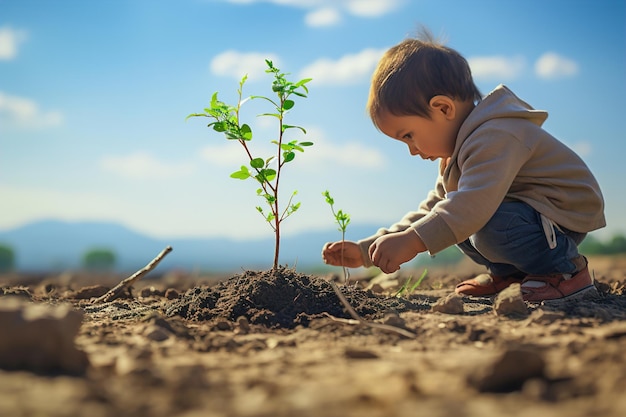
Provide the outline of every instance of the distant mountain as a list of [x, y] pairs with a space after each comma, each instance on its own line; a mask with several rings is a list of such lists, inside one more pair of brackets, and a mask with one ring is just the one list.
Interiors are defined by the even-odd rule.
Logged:
[[[43, 220], [9, 230], [0, 231], [0, 244], [10, 246], [16, 254], [16, 268], [21, 271], [56, 271], [80, 268], [83, 255], [91, 249], [100, 248], [111, 250], [116, 256], [116, 268], [120, 271], [135, 271], [143, 267], [168, 245], [174, 249], [159, 265], [160, 270], [179, 269], [213, 271], [229, 271], [247, 269], [269, 269], [273, 261], [274, 245], [273, 234], [268, 230], [268, 238], [252, 240], [238, 240], [215, 238], [157, 239], [143, 235], [118, 224], [103, 222], [69, 222], [54, 220]], [[340, 239], [340, 232], [331, 227], [327, 230], [307, 232], [281, 238], [280, 264], [306, 268], [314, 268], [322, 265], [320, 253], [324, 242]], [[366, 226], [350, 225], [348, 239], [356, 239], [370, 235], [376, 231], [376, 226]]]

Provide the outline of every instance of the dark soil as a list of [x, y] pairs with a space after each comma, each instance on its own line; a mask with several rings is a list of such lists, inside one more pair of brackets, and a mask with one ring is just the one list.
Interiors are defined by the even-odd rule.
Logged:
[[[240, 317], [245, 317], [250, 323], [264, 325], [271, 328], [281, 327], [290, 329], [300, 325], [308, 325], [312, 319], [320, 317], [323, 313], [342, 318], [350, 318], [329, 283], [320, 277], [301, 274], [291, 269], [283, 268], [274, 271], [247, 271], [213, 287], [203, 286], [190, 289], [165, 310], [168, 317], [177, 315], [189, 320], [200, 321], [222, 318], [235, 321]], [[397, 313], [430, 309], [428, 302], [417, 298], [410, 300], [402, 298], [384, 296], [360, 289], [355, 286], [341, 286], [342, 293], [360, 317], [367, 319], [380, 319], [388, 312]]]

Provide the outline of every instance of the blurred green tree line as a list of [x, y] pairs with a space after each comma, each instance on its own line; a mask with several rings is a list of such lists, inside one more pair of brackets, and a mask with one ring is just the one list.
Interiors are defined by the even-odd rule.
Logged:
[[[94, 248], [88, 250], [82, 255], [81, 264], [84, 269], [91, 271], [110, 271], [114, 269], [116, 262], [116, 254], [111, 250], [104, 248]], [[2, 244], [0, 242], [0, 273], [9, 272], [15, 269], [16, 263], [16, 253], [10, 245]]]

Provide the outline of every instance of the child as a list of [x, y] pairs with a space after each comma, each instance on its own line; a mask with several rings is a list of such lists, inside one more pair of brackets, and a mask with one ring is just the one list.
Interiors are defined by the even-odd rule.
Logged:
[[578, 253], [577, 247], [588, 232], [605, 226], [603, 198], [597, 181], [578, 155], [540, 127], [547, 117], [546, 111], [535, 110], [502, 85], [483, 98], [473, 81], [468, 63], [457, 51], [439, 44], [427, 34], [419, 39], [408, 39], [387, 51], [380, 61], [372, 79], [367, 108], [374, 125], [386, 135], [407, 145], [410, 153], [432, 161], [439, 160], [439, 173], [435, 186], [415, 211], [409, 212], [398, 222], [363, 240], [327, 243], [321, 255], [326, 263], [345, 267], [376, 266], [386, 273], [394, 272], [418, 254], [429, 250], [432, 255], [454, 244], [474, 261], [486, 267], [488, 273], [460, 283], [456, 288], [456, 293], [473, 296], [487, 296], [495, 294], [513, 283], [520, 283], [524, 300], [534, 302], [577, 297], [595, 289], [584, 257]]

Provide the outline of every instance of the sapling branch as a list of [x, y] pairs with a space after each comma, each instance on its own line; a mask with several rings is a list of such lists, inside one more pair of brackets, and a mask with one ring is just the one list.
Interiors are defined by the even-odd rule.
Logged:
[[127, 278], [123, 280], [105, 294], [93, 301], [93, 303], [108, 302], [113, 301], [122, 296], [124, 292], [130, 293], [130, 289], [134, 283], [135, 283], [142, 277], [155, 268], [159, 263], [168, 253], [172, 251], [172, 246], [168, 246], [163, 250], [151, 261], [143, 268]]

